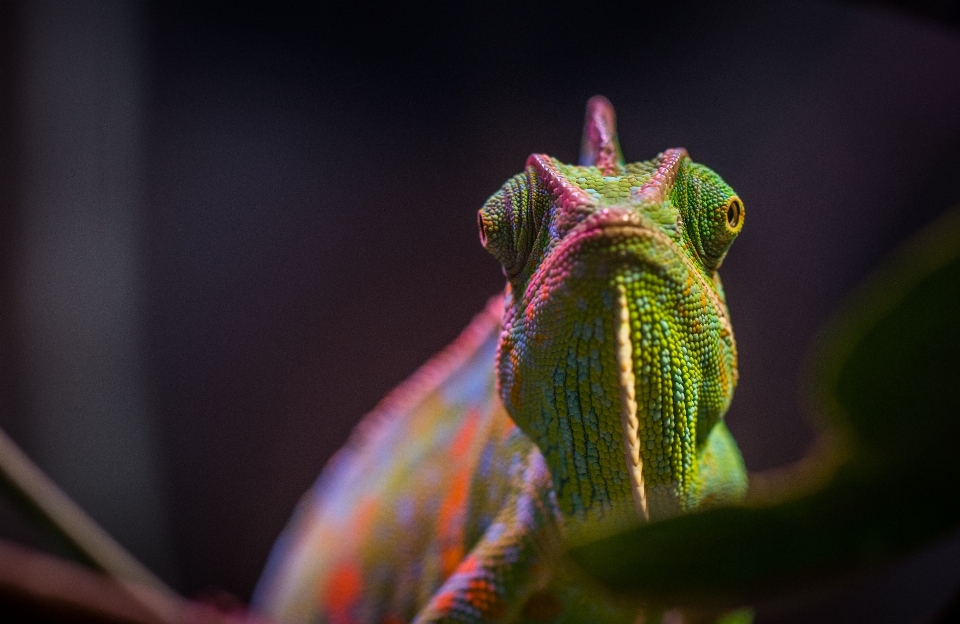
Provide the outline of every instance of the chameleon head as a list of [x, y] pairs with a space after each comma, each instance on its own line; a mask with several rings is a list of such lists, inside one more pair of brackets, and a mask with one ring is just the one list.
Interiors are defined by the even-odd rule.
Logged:
[[498, 355], [499, 390], [509, 414], [545, 454], [563, 514], [581, 518], [635, 513], [644, 519], [668, 517], [699, 505], [705, 491], [702, 464], [709, 434], [728, 408], [737, 379], [735, 343], [717, 270], [742, 225], [745, 210], [732, 189], [713, 171], [692, 161], [683, 149], [668, 149], [651, 160], [624, 164], [617, 142], [612, 106], [601, 96], [589, 101], [580, 166], [566, 165], [546, 155], [531, 154], [524, 172], [509, 180], [479, 211], [480, 241], [501, 263], [509, 282]]

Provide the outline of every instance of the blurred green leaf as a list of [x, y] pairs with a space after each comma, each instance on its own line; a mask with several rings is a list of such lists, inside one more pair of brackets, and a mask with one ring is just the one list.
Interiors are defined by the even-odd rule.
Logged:
[[803, 466], [760, 487], [742, 506], [714, 509], [630, 529], [570, 548], [570, 555], [587, 571], [613, 590], [671, 604], [742, 603], [789, 587], [891, 560], [960, 526], [960, 310], [960, 210], [953, 209], [902, 247], [884, 268], [869, 279], [836, 315], [814, 351], [813, 397], [829, 426], [822, 449]]

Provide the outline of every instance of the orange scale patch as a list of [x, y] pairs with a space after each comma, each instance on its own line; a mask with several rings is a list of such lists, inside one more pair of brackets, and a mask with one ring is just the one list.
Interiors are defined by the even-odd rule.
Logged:
[[474, 607], [484, 615], [486, 619], [498, 620], [506, 613], [506, 605], [497, 594], [496, 589], [493, 584], [484, 579], [472, 579], [469, 584], [465, 596], [470, 605]]
[[473, 572], [479, 568], [479, 563], [475, 555], [470, 555], [465, 558], [460, 566], [458, 571], [462, 574]]
[[446, 493], [440, 504], [437, 522], [441, 552], [441, 571], [444, 579], [454, 572], [465, 555], [463, 530], [474, 466], [470, 458], [470, 451], [474, 445], [476, 432], [480, 417], [479, 411], [473, 410], [467, 415], [463, 424], [450, 445], [448, 453], [451, 460], [457, 467], [446, 489]]
[[502, 439], [507, 439], [518, 427], [514, 421], [510, 418], [505, 418], [505, 424], [502, 431]]
[[344, 561], [336, 567], [321, 592], [322, 602], [326, 602], [331, 624], [352, 624], [357, 621], [353, 612], [362, 595], [363, 584], [362, 571], [359, 565], [349, 561]]
[[451, 591], [444, 591], [433, 598], [433, 606], [437, 611], [446, 612], [450, 610], [455, 605], [456, 599], [455, 593]]
[[449, 447], [449, 453], [452, 458], [456, 460], [460, 460], [467, 454], [473, 442], [479, 418], [479, 410], [473, 409], [465, 416], [464, 421]]
[[364, 498], [359, 502], [355, 513], [354, 530], [354, 535], [361, 537], [367, 535], [370, 531], [373, 525], [379, 506], [378, 501], [375, 497], [369, 496]]
[[463, 537], [463, 525], [472, 474], [471, 466], [464, 466], [457, 472], [448, 487], [446, 497], [442, 500], [439, 512], [438, 525], [441, 550], [441, 568], [444, 579], [454, 572], [464, 556]]

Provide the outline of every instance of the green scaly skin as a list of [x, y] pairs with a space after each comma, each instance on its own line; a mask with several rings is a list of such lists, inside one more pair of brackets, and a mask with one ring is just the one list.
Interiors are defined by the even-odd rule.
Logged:
[[454, 344], [391, 395], [362, 423], [346, 448], [327, 467], [277, 544], [254, 598], [254, 606], [282, 622], [601, 622], [712, 621], [717, 614], [671, 611], [610, 596], [581, 575], [562, 553], [563, 541], [604, 524], [645, 522], [743, 498], [747, 481], [739, 450], [722, 421], [736, 384], [736, 349], [717, 269], [743, 223], [743, 205], [715, 172], [691, 161], [684, 150], [668, 150], [651, 160], [625, 164], [617, 144], [612, 106], [601, 96], [589, 101], [580, 166], [566, 165], [544, 155], [531, 155], [524, 172], [507, 181], [478, 212], [482, 243], [503, 265], [508, 287]]

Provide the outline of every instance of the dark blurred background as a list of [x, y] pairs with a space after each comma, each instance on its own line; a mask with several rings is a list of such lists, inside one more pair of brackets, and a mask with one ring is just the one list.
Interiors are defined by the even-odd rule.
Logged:
[[[741, 381], [728, 420], [752, 471], [783, 465], [802, 456], [814, 437], [804, 412], [800, 381], [807, 347], [831, 310], [894, 246], [960, 199], [960, 12], [953, 3], [647, 5], [587, 4], [489, 5], [436, 9], [282, 5], [45, 1], [0, 3], [0, 424], [92, 515], [159, 574], [188, 596], [217, 586], [246, 599], [292, 507], [364, 412], [450, 340], [503, 284], [499, 268], [477, 243], [474, 211], [536, 151], [575, 161], [585, 100], [602, 92], [617, 106], [623, 149], [629, 160], [647, 159], [666, 147], [681, 146], [724, 176], [746, 202], [747, 224], [722, 270], [740, 349]], [[935, 611], [960, 584], [960, 535], [906, 562], [760, 607], [758, 622], [912, 622]], [[0, 537], [59, 552], [56, 544], [0, 500]]]

